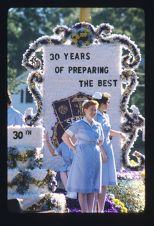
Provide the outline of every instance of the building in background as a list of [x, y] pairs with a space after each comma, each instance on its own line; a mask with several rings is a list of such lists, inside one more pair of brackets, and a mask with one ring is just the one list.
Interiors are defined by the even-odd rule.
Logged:
[[29, 92], [28, 89], [27, 80], [28, 72], [24, 72], [24, 73], [17, 77], [17, 81], [21, 81], [22, 83], [18, 86], [18, 90], [20, 90], [16, 93], [12, 94], [12, 100], [13, 106], [17, 109], [22, 113], [24, 114], [24, 111], [28, 108], [33, 108], [33, 112], [35, 113], [37, 108], [32, 96]]

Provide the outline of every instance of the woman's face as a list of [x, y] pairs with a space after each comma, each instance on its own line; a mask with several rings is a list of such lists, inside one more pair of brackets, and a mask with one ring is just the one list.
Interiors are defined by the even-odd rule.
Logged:
[[89, 117], [87, 118], [92, 118], [96, 115], [97, 107], [98, 106], [93, 105], [91, 106], [90, 106], [86, 109], [84, 109], [85, 116]]
[[108, 100], [105, 104], [103, 103], [101, 104], [101, 108], [103, 111], [107, 111], [109, 108], [110, 101]]

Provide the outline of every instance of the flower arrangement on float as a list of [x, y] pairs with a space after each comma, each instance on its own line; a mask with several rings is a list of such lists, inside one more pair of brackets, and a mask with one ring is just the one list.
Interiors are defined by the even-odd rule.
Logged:
[[[118, 199], [124, 203], [128, 213], [135, 212], [143, 212], [145, 207], [145, 170], [135, 171], [125, 170], [123, 167], [121, 171], [117, 173], [118, 183], [118, 185], [116, 186], [108, 187], [108, 191], [109, 195], [110, 193], [114, 194], [115, 198]], [[133, 160], [130, 161], [134, 163], [132, 164], [135, 164], [135, 161]]]

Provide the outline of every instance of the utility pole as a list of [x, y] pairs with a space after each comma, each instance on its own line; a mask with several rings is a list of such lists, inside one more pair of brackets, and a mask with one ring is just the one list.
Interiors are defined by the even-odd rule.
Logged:
[[80, 8], [80, 22], [91, 22], [91, 9], [89, 8]]

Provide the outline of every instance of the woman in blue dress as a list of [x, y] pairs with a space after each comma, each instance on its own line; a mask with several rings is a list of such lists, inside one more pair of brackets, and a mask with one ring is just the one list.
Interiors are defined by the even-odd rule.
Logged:
[[[50, 143], [48, 133], [46, 133], [45, 138], [45, 140], [47, 144], [49, 150], [52, 156], [55, 156], [60, 155], [63, 159], [64, 163], [62, 167], [57, 171], [60, 172], [60, 177], [66, 191], [66, 185], [70, 168], [73, 161], [74, 154], [72, 150], [63, 142], [56, 148], [53, 148]], [[66, 196], [69, 198], [76, 199], [77, 197], [77, 193], [73, 192], [68, 192]], [[73, 141], [75, 142], [75, 138]]]
[[[79, 203], [81, 208], [81, 213], [89, 212], [93, 212], [94, 204], [94, 198], [96, 192], [101, 192], [102, 169], [102, 165], [101, 152], [104, 151], [100, 149], [103, 142], [103, 137], [104, 137], [102, 128], [100, 123], [97, 122], [93, 119], [96, 113], [98, 105], [97, 101], [91, 100], [85, 100], [82, 105], [84, 116], [84, 118], [73, 123], [65, 132], [62, 137], [63, 140], [73, 151], [75, 155], [74, 156], [73, 162], [71, 166], [66, 188], [67, 188], [67, 191], [74, 192], [78, 192]], [[75, 134], [77, 140], [76, 145], [73, 143], [72, 139]]]
[[117, 184], [116, 168], [115, 163], [114, 154], [111, 142], [110, 137], [117, 136], [118, 136], [123, 139], [127, 138], [126, 137], [124, 133], [111, 129], [109, 115], [106, 113], [108, 109], [109, 103], [111, 96], [109, 93], [105, 92], [106, 93], [95, 92], [94, 96], [93, 94], [93, 99], [97, 101], [99, 105], [95, 119], [97, 122], [101, 123], [104, 133], [104, 139], [103, 148], [107, 156], [107, 161], [102, 163], [102, 191], [101, 193], [97, 195], [98, 207], [98, 211], [103, 213], [104, 209], [105, 199], [107, 187], [108, 186], [118, 185]]

